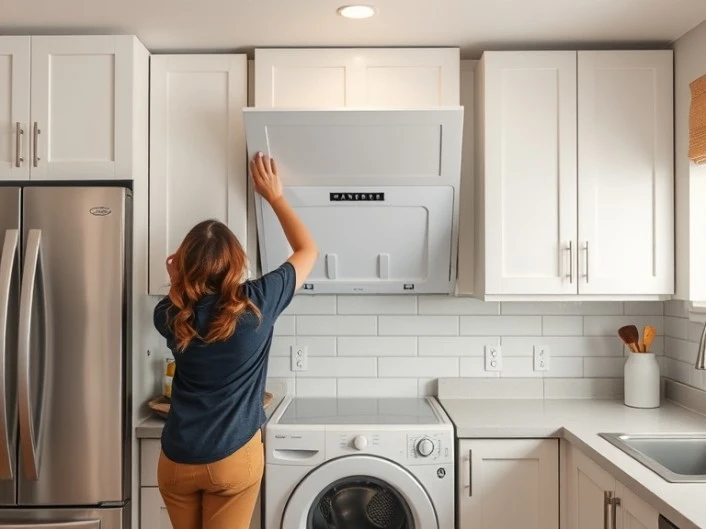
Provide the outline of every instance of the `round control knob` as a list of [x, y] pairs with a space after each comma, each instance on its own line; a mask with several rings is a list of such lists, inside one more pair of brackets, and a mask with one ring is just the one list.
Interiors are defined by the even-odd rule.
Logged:
[[435, 447], [433, 441], [428, 438], [422, 438], [417, 444], [417, 451], [422, 457], [426, 457], [430, 456], [433, 452]]
[[367, 445], [367, 439], [363, 436], [358, 436], [354, 438], [353, 443], [354, 447], [358, 450], [363, 450]]

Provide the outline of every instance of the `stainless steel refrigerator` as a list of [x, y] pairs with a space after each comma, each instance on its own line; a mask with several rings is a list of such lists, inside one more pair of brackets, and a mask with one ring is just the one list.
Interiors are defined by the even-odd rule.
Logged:
[[0, 529], [122, 529], [129, 526], [130, 462], [129, 355], [131, 194], [127, 189], [115, 187], [28, 186], [0, 188]]

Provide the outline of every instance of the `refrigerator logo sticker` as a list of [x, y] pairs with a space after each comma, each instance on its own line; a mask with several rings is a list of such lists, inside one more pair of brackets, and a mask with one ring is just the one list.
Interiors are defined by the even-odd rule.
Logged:
[[330, 201], [353, 202], [359, 201], [372, 202], [379, 202], [385, 200], [385, 193], [375, 192], [361, 192], [351, 193], [345, 192], [347, 193], [330, 193]]
[[100, 206], [102, 207], [94, 207], [89, 210], [92, 215], [96, 216], [100, 216], [100, 217], [109, 215], [113, 212], [112, 211], [109, 207]]

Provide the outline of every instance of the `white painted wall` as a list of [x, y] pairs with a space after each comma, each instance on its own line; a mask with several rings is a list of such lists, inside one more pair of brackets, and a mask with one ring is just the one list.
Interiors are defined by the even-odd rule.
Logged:
[[704, 22], [674, 43], [675, 84], [675, 136], [676, 230], [676, 253], [677, 257], [676, 270], [676, 298], [685, 300], [706, 301], [706, 165], [698, 166], [688, 161], [688, 117], [691, 99], [689, 85], [695, 79], [706, 73], [706, 22]]

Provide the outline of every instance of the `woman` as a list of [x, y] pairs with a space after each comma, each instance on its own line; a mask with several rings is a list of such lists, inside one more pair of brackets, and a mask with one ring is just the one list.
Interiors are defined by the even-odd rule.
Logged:
[[317, 258], [317, 248], [310, 234], [286, 200], [274, 161], [258, 153], [250, 165], [255, 190], [272, 206], [294, 253], [279, 268], [255, 280], [243, 282], [247, 258], [237, 239], [224, 224], [214, 221], [201, 222], [190, 231], [175, 254], [166, 261], [172, 284], [168, 296], [159, 302], [154, 313], [154, 325], [164, 337], [176, 360], [176, 372], [173, 382], [170, 411], [162, 436], [162, 450], [158, 466], [158, 484], [174, 529], [248, 529], [260, 487], [264, 466], [264, 456], [260, 428], [265, 420], [263, 404], [268, 357], [275, 321], [311, 272]]

